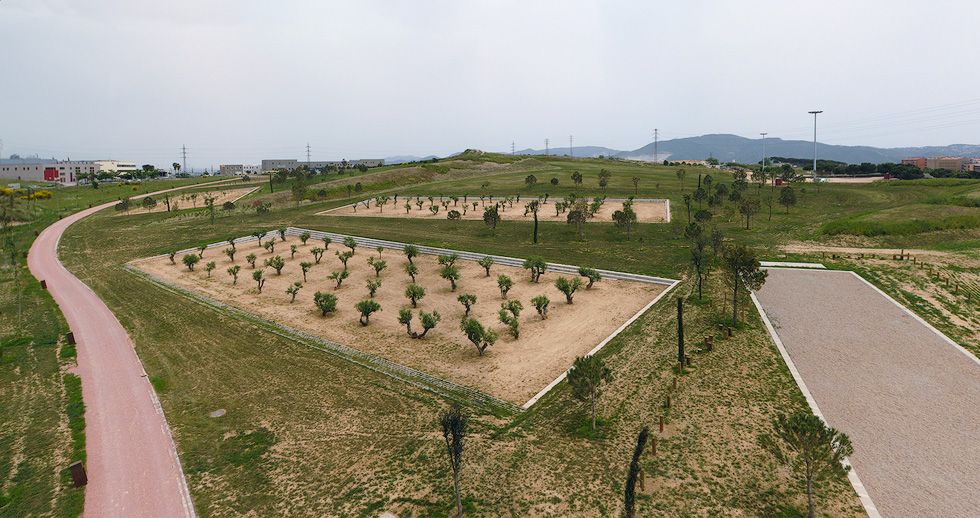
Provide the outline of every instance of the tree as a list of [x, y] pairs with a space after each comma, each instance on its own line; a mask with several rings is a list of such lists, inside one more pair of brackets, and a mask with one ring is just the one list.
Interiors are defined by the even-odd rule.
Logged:
[[368, 326], [370, 315], [375, 312], [382, 311], [380, 304], [373, 300], [368, 299], [359, 302], [355, 304], [355, 308], [360, 314], [359, 321], [362, 326]]
[[234, 262], [234, 258], [236, 251], [234, 248], [226, 248], [225, 250], [224, 248], [224, 253], [228, 256], [231, 262]]
[[263, 270], [256, 270], [253, 274], [253, 278], [257, 283], [258, 292], [261, 293], [262, 288], [266, 280], [263, 277]]
[[325, 248], [316, 247], [312, 247], [310, 250], [311, 254], [313, 255], [315, 260], [315, 264], [319, 264], [322, 256], [325, 252]]
[[291, 296], [290, 304], [294, 302], [297, 294], [303, 286], [302, 282], [296, 281], [284, 291]]
[[774, 197], [770, 194], [762, 196], [762, 201], [768, 208], [768, 221], [771, 221], [772, 212], [772, 208], [774, 203]]
[[624, 202], [622, 210], [618, 210], [613, 213], [612, 218], [616, 226], [620, 230], [625, 230], [627, 234], [627, 240], [630, 240], [631, 234], [631, 230], [637, 222], [637, 216], [631, 207], [631, 202]]
[[387, 268], [386, 261], [380, 260], [374, 260], [373, 256], [368, 258], [368, 264], [372, 266], [376, 273], [376, 277], [380, 277], [380, 272]]
[[790, 415], [778, 415], [774, 422], [775, 438], [767, 434], [760, 436], [759, 441], [761, 446], [772, 453], [780, 463], [805, 476], [808, 502], [808, 518], [813, 518], [815, 514], [812, 483], [830, 476], [844, 477], [851, 467], [843, 465], [845, 458], [853, 454], [853, 447], [847, 435], [827, 426], [822, 419], [808, 412], [800, 411]]
[[413, 316], [412, 310], [407, 309], [401, 309], [399, 313], [398, 322], [407, 326], [407, 331], [410, 337], [417, 339], [423, 338], [428, 331], [436, 326], [441, 319], [441, 315], [436, 311], [429, 313], [420, 310], [419, 318], [423, 328], [423, 333], [416, 333], [411, 330], [411, 323]]
[[332, 239], [328, 237], [323, 237], [322, 240], [324, 244], [324, 250], [328, 250], [329, 249], [329, 245], [332, 243]]
[[722, 266], [725, 272], [725, 282], [733, 291], [733, 324], [737, 326], [737, 304], [739, 291], [743, 286], [747, 289], [754, 290], [760, 289], [765, 282], [768, 272], [760, 269], [760, 265], [754, 251], [741, 244], [725, 244], [722, 249]]
[[335, 254], [343, 264], [345, 272], [347, 269], [347, 264], [348, 260], [352, 258], [354, 252], [350, 251], [341, 252], [336, 250]]
[[485, 269], [487, 278], [490, 276], [490, 269], [494, 262], [493, 257], [489, 256], [485, 256], [476, 262]]
[[750, 218], [760, 210], [761, 206], [761, 202], [758, 198], [750, 197], [741, 199], [738, 205], [738, 211], [746, 217], [746, 229], [750, 229]]
[[529, 270], [531, 275], [531, 281], [537, 283], [541, 276], [547, 269], [547, 264], [541, 256], [531, 256], [526, 259], [523, 264], [522, 267]]
[[611, 369], [607, 368], [602, 360], [594, 356], [577, 357], [572, 367], [567, 374], [567, 380], [572, 390], [573, 397], [591, 405], [592, 421], [592, 430], [595, 430], [596, 412], [596, 402], [602, 393], [601, 383], [613, 380]]
[[349, 271], [345, 269], [346, 270], [331, 272], [333, 273], [326, 278], [336, 281], [335, 290], [340, 288], [344, 280], [350, 276]]
[[187, 267], [189, 271], [193, 271], [195, 265], [200, 261], [200, 257], [195, 254], [189, 253], [184, 255], [182, 260], [183, 264]]
[[507, 294], [509, 290], [513, 287], [513, 281], [507, 276], [503, 274], [498, 274], [498, 287], [500, 290], [502, 298], [507, 298]]
[[548, 297], [544, 295], [541, 295], [536, 297], [532, 298], [531, 302], [534, 307], [539, 315], [541, 315], [542, 319], [546, 319], [547, 317], [548, 308], [550, 301]]
[[797, 201], [796, 196], [794, 189], [790, 186], [786, 186], [781, 189], [779, 196], [779, 204], [780, 204], [786, 207], [787, 215], [789, 212], [789, 207], [795, 205]]
[[450, 281], [451, 285], [451, 291], [455, 292], [456, 287], [456, 283], [460, 277], [459, 269], [451, 264], [446, 264], [440, 272], [440, 276], [445, 279]]
[[496, 341], [497, 335], [494, 331], [484, 328], [476, 319], [464, 317], [461, 322], [461, 329], [470, 341], [475, 345], [479, 352], [479, 356], [483, 356], [486, 348], [493, 345]]
[[537, 244], [539, 222], [538, 221], [538, 214], [540, 207], [540, 201], [534, 200], [525, 205], [525, 217], [529, 212], [533, 214], [534, 222], [533, 239], [533, 243]]
[[456, 517], [459, 518], [463, 514], [460, 495], [459, 478], [462, 465], [463, 442], [467, 431], [467, 422], [468, 416], [463, 412], [458, 404], [454, 404], [442, 417], [441, 423], [453, 474], [454, 486], [457, 509]]
[[413, 264], [413, 258], [419, 256], [419, 251], [417, 247], [413, 245], [406, 245], [404, 248], [404, 253], [408, 259], [410, 264]]
[[266, 232], [262, 231], [256, 231], [251, 234], [251, 235], [256, 238], [258, 247], [263, 247], [262, 239], [266, 234]]
[[454, 266], [455, 262], [459, 259], [459, 256], [456, 252], [455, 253], [445, 255], [441, 254], [437, 256], [438, 264], [443, 265]]
[[302, 262], [301, 261], [300, 266], [303, 276], [304, 282], [308, 281], [307, 280], [307, 274], [312, 267], [314, 263], [306, 262]]
[[257, 256], [253, 253], [251, 253], [246, 256], [246, 261], [251, 265], [249, 266], [253, 269], [255, 268], [255, 264], [257, 260]]
[[303, 231], [299, 236], [300, 239], [303, 245], [306, 245], [307, 241], [312, 237], [310, 232], [306, 231]]
[[172, 264], [176, 264], [175, 261], [175, 257], [178, 252], [176, 251], [171, 251], [167, 254]]
[[456, 229], [458, 225], [458, 222], [461, 218], [461, 213], [457, 210], [454, 209], [447, 212], [447, 217], [453, 224], [453, 228]]
[[583, 277], [587, 278], [589, 281], [587, 285], [586, 284], [586, 289], [591, 289], [594, 283], [602, 279], [601, 274], [597, 270], [590, 268], [582, 267], [578, 267], [578, 274]]
[[274, 238], [273, 238], [263, 244], [263, 248], [271, 253], [274, 253], [275, 243], [275, 242]]
[[576, 171], [572, 173], [571, 178], [574, 184], [576, 189], [578, 189], [580, 185], [581, 185], [583, 181], [583, 177], [581, 173], [577, 171]]
[[639, 462], [649, 436], [649, 427], [644, 427], [638, 436], [637, 442], [628, 472], [627, 481], [625, 487], [624, 502], [626, 518], [635, 518], [635, 492], [636, 480], [640, 471]]
[[336, 311], [336, 307], [338, 299], [336, 295], [317, 291], [314, 295], [314, 303], [318, 309], [322, 311], [322, 316], [326, 316], [327, 313]]
[[676, 175], [681, 185], [681, 190], [683, 193], [684, 189], [684, 178], [686, 177], [686, 173], [685, 169], [681, 168], [676, 171]]
[[583, 281], [579, 278], [575, 277], [570, 280], [567, 278], [562, 276], [555, 280], [554, 284], [557, 289], [565, 295], [568, 304], [572, 304], [574, 291], [576, 291], [584, 285]]
[[204, 269], [207, 273], [209, 278], [211, 277], [211, 273], [216, 267], [216, 262], [212, 261], [206, 264]]
[[269, 258], [264, 261], [264, 266], [271, 267], [275, 269], [277, 275], [281, 275], [281, 271], [285, 265], [285, 260], [280, 256], [277, 255], [272, 258]]
[[484, 211], [483, 218], [485, 225], [491, 229], [491, 236], [495, 235], [495, 229], [500, 221], [500, 216], [498, 210], [497, 205], [493, 205], [484, 207]]
[[241, 269], [241, 265], [237, 265], [230, 267], [227, 269], [227, 273], [233, 277], [233, 285], [238, 283], [237, 282], [238, 275]]
[[411, 300], [413, 308], [417, 308], [418, 301], [425, 297], [426, 292], [424, 288], [414, 283], [412, 283], [407, 286], [405, 293], [405, 297]]
[[157, 206], [157, 202], [151, 196], [147, 196], [142, 199], [141, 205], [146, 209], [148, 213]]
[[477, 300], [477, 296], [470, 294], [462, 294], [457, 297], [458, 301], [464, 306], [465, 310], [464, 316], [468, 316], [470, 311], [471, 307], [476, 304]]
[[509, 327], [509, 331], [513, 335], [515, 339], [519, 338], [519, 325], [518, 316], [523, 307], [522, 302], [515, 300], [506, 302], [502, 302], [499, 312], [499, 320]]
[[409, 274], [412, 279], [412, 282], [415, 283], [416, 281], [416, 277], [419, 273], [419, 268], [415, 265], [410, 263], [405, 265], [405, 271]]
[[691, 260], [695, 268], [698, 280], [698, 296], [699, 300], [703, 299], [703, 292], [702, 287], [705, 274], [707, 258], [706, 250], [708, 243], [708, 238], [702, 233], [694, 237], [690, 250], [692, 255]]
[[215, 202], [215, 198], [211, 196], [206, 196], [204, 200], [209, 216], [211, 226], [215, 225], [214, 224], [215, 214], [215, 208], [214, 204]]
[[369, 292], [370, 297], [374, 299], [376, 292], [382, 285], [381, 280], [374, 280], [368, 279], [366, 282], [366, 286]]
[[692, 197], [688, 194], [683, 195], [683, 202], [686, 208], [688, 224], [692, 223], [691, 222], [691, 217]]
[[343, 243], [346, 247], [350, 248], [351, 255], [352, 257], [357, 246], [356, 240], [352, 237], [348, 236], [343, 239]]

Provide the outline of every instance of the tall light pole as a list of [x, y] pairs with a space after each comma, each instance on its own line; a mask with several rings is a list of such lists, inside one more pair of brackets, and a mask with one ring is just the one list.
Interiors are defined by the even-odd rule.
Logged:
[[813, 170], [813, 181], [816, 182], [817, 159], [816, 156], [816, 128], [817, 128], [816, 124], [817, 114], [822, 113], [822, 109], [818, 111], [809, 111], [808, 113], [814, 115], [814, 142], [813, 147], [814, 151]]
[[765, 142], [765, 138], [767, 134], [766, 132], [761, 132], [760, 134], [762, 137], [763, 150], [762, 169], [762, 178], [765, 179], [765, 167], [766, 163]]

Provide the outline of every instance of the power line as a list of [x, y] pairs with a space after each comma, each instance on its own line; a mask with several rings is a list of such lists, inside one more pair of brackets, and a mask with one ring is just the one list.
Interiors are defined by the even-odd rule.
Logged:
[[182, 159], [183, 157], [182, 164], [182, 171], [183, 169], [186, 173], [186, 146], [182, 144]]

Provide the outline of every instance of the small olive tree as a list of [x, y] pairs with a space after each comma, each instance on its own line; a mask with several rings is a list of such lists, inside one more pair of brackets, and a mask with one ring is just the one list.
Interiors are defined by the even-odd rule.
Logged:
[[532, 282], [538, 282], [541, 276], [547, 269], [547, 264], [541, 256], [531, 256], [526, 259], [523, 264], [523, 268], [530, 271]]
[[253, 269], [255, 268], [255, 264], [257, 260], [257, 256], [253, 253], [251, 253], [246, 256], [246, 261], [251, 265], [249, 266]]
[[461, 322], [461, 329], [467, 337], [477, 348], [480, 356], [483, 356], [486, 348], [493, 345], [497, 339], [497, 335], [494, 331], [487, 329], [474, 318], [464, 317]]
[[314, 295], [314, 303], [317, 308], [321, 310], [322, 316], [326, 316], [328, 313], [335, 312], [338, 300], [337, 296], [329, 293], [324, 293], [317, 291]]
[[233, 285], [237, 283], [238, 275], [241, 269], [241, 265], [237, 265], [230, 267], [227, 269], [227, 273], [233, 277]]
[[476, 262], [485, 269], [487, 278], [490, 276], [490, 270], [492, 266], [495, 262], [492, 256], [485, 256]]
[[476, 304], [477, 300], [477, 296], [470, 294], [462, 294], [457, 297], [457, 300], [464, 306], [465, 310], [465, 316], [468, 316], [472, 306]]
[[413, 332], [411, 329], [411, 322], [413, 318], [413, 312], [409, 309], [401, 309], [399, 313], [398, 322], [407, 326], [407, 332], [412, 338], [419, 339], [423, 338], [430, 329], [434, 328], [441, 319], [441, 315], [436, 311], [429, 313], [422, 311], [419, 312], [419, 319], [423, 329], [422, 333]]
[[417, 308], [418, 301], [425, 297], [426, 292], [424, 288], [414, 283], [412, 283], [407, 286], [405, 293], [405, 297], [409, 299], [412, 303], [413, 308]]
[[355, 304], [355, 308], [360, 314], [359, 321], [362, 326], [368, 326], [370, 315], [374, 313], [382, 310], [381, 306], [376, 301], [368, 299], [359, 302]]
[[329, 276], [327, 278], [336, 282], [335, 290], [340, 288], [344, 280], [348, 278], [350, 274], [347, 269], [340, 271], [335, 271]]
[[542, 319], [546, 319], [549, 305], [550, 301], [548, 297], [544, 295], [542, 295], [532, 298], [531, 302], [534, 307], [539, 315], [541, 315]]
[[456, 288], [456, 283], [460, 277], [460, 273], [458, 268], [450, 264], [446, 264], [441, 271], [440, 274], [441, 277], [447, 280], [451, 283], [451, 291], [455, 292]]
[[285, 290], [286, 293], [291, 295], [290, 303], [293, 303], [299, 291], [303, 286], [302, 282], [296, 281], [290, 286]]
[[513, 287], [513, 281], [507, 276], [503, 274], [498, 274], [498, 287], [501, 293], [501, 297], [506, 299], [508, 291]]
[[585, 288], [590, 290], [594, 283], [602, 279], [601, 274], [597, 270], [590, 268], [583, 267], [579, 267], [578, 272], [579, 275], [588, 279], [588, 283]]
[[554, 284], [557, 289], [565, 295], [568, 304], [573, 304], [573, 296], [576, 291], [584, 285], [584, 283], [580, 278], [576, 277], [570, 279], [563, 277], [559, 277]]
[[200, 257], [196, 254], [188, 253], [183, 256], [182, 260], [183, 264], [187, 267], [189, 271], [193, 271], [195, 265], [200, 261]]
[[253, 274], [253, 278], [257, 283], [258, 292], [261, 293], [262, 288], [264, 285], [266, 280], [263, 276], [263, 270], [256, 270]]

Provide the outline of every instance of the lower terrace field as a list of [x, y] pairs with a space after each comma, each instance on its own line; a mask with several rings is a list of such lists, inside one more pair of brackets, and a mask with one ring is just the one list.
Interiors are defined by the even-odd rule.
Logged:
[[[400, 199], [394, 204], [387, 203], [379, 206], [375, 200], [368, 199], [362, 202], [320, 212], [321, 215], [411, 218], [446, 219], [449, 211], [456, 210], [461, 213], [461, 219], [474, 220], [482, 220], [484, 207], [496, 200], [504, 203], [504, 209], [499, 212], [502, 220], [533, 221], [534, 215], [524, 211], [525, 203], [537, 198], [494, 198], [482, 200], [476, 197], [468, 197], [466, 201], [435, 198], [430, 202], [427, 196], [407, 199]], [[637, 221], [645, 223], [669, 222], [669, 210], [667, 200], [634, 200], [632, 207], [637, 216]], [[562, 210], [559, 204], [562, 199], [550, 199], [541, 205], [538, 216], [539, 221], [555, 221], [566, 222], [567, 210]], [[612, 222], [614, 211], [622, 210], [623, 199], [607, 199], [594, 214], [590, 221]], [[430, 207], [439, 208], [435, 212]]]
[[[584, 286], [574, 293], [571, 305], [553, 283], [560, 275], [570, 279], [577, 276], [547, 272], [535, 283], [525, 269], [494, 264], [489, 275], [477, 262], [460, 259], [455, 263], [461, 273], [454, 292], [449, 281], [440, 277], [440, 266], [435, 255], [422, 254], [412, 260], [419, 271], [415, 282], [427, 291], [414, 308], [404, 292], [413, 281], [405, 269], [410, 263], [402, 251], [358, 247], [346, 266], [349, 276], [339, 285], [327, 277], [346, 268], [336, 254], [351, 250], [338, 242], [330, 243], [319, 264], [311, 265], [305, 281], [300, 263], [316, 263], [310, 249], [323, 247], [323, 241], [311, 239], [304, 245], [296, 235], [286, 235], [285, 241], [277, 235], [273, 252], [253, 241], [238, 243], [234, 262], [218, 247], [208, 249], [192, 272], [183, 262], [184, 255], [200, 253], [196, 251], [177, 254], [173, 262], [166, 256], [137, 260], [131, 264], [166, 281], [259, 316], [480, 391], [519, 405], [531, 398], [572, 364], [576, 356], [583, 356], [666, 289], [668, 285], [603, 279], [587, 290]], [[481, 355], [459, 327], [466, 310], [456, 298], [463, 294], [474, 294], [477, 300], [469, 315], [499, 335], [498, 340]], [[422, 332], [418, 311], [438, 311], [442, 320], [421, 339], [412, 339], [398, 319], [400, 309], [413, 309], [412, 331]], [[519, 338], [514, 338], [498, 316], [502, 303], [517, 300], [524, 306], [519, 315]], [[368, 326], [361, 326], [355, 304], [368, 298], [377, 302], [383, 309], [371, 315]], [[312, 300], [317, 291], [338, 296], [337, 310], [324, 316]], [[264, 267], [265, 284], [260, 292], [252, 273], [263, 268], [264, 261], [279, 256], [286, 262], [279, 276], [273, 267]], [[550, 301], [546, 319], [537, 313], [530, 299], [544, 294]], [[504, 299], [498, 286], [498, 275], [506, 275], [514, 283]], [[294, 302], [285, 290], [298, 282], [303, 284]], [[368, 281], [382, 282], [372, 299], [366, 286]], [[242, 267], [236, 284], [227, 269], [236, 265]], [[367, 259], [387, 264], [379, 275]], [[248, 253], [257, 255], [254, 270], [246, 260]], [[217, 266], [209, 275], [204, 266], [213, 260]]]

